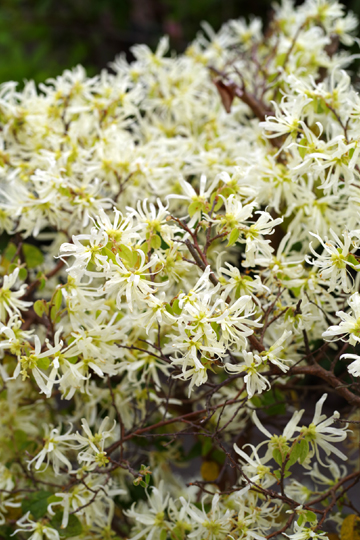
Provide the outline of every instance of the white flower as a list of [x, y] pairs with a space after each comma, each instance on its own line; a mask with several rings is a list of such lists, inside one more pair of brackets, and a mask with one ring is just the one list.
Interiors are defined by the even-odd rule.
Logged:
[[284, 359], [279, 357], [279, 353], [284, 350], [284, 343], [292, 336], [292, 332], [289, 330], [284, 330], [283, 334], [277, 339], [269, 349], [261, 354], [266, 358], [273, 364], [279, 367], [283, 372], [287, 372], [290, 368], [283, 362], [293, 362], [288, 358]]
[[231, 514], [229, 509], [225, 510], [220, 507], [220, 496], [216, 493], [212, 498], [210, 511], [206, 512], [204, 508], [204, 501], [203, 501], [201, 510], [185, 500], [183, 497], [180, 497], [180, 501], [185, 508], [187, 513], [192, 520], [194, 531], [188, 534], [188, 538], [206, 538], [209, 540], [219, 540], [225, 537], [229, 532], [232, 526], [230, 518]]
[[356, 292], [348, 299], [348, 303], [353, 313], [353, 315], [339, 310], [336, 314], [343, 321], [338, 325], [330, 326], [322, 335], [325, 340], [331, 341], [341, 339], [350, 343], [350, 345], [355, 346], [360, 340], [360, 294]]
[[30, 512], [27, 512], [23, 517], [16, 522], [16, 525], [19, 527], [15, 531], [11, 536], [15, 535], [19, 532], [30, 532], [34, 533], [27, 539], [29, 540], [44, 540], [44, 538], [51, 540], [61, 540], [58, 531], [53, 528], [47, 526], [41, 522], [37, 523], [30, 519]]
[[308, 527], [300, 526], [295, 520], [294, 525], [294, 533], [289, 535], [290, 534], [283, 533], [292, 540], [306, 540], [315, 539], [313, 540], [320, 539], [327, 540], [328, 537], [326, 532], [315, 532], [312, 527]]
[[140, 304], [147, 301], [148, 296], [150, 298], [152, 294], [156, 292], [157, 288], [165, 285], [162, 283], [153, 283], [153, 281], [145, 279], [145, 276], [150, 276], [155, 274], [149, 270], [156, 265], [158, 258], [155, 254], [148, 263], [145, 263], [145, 255], [142, 250], [137, 250], [140, 260], [138, 267], [126, 266], [118, 254], [116, 256], [116, 264], [112, 265], [109, 271], [109, 278], [105, 284], [104, 289], [107, 294], [116, 293], [116, 298], [117, 308], [121, 307], [122, 296], [125, 295], [130, 311], [133, 311], [133, 302]]
[[267, 466], [266, 464], [268, 457], [260, 458], [256, 448], [250, 444], [251, 454], [250, 456], [238, 447], [235, 442], [234, 447], [235, 452], [242, 458], [242, 469], [247, 477], [246, 482], [250, 482], [239, 492], [242, 494], [246, 493], [252, 486], [252, 484], [259, 485], [266, 489], [276, 482], [275, 476], [271, 474], [271, 467]]
[[3, 284], [0, 290], [0, 321], [5, 322], [8, 316], [10, 317], [15, 314], [21, 314], [21, 311], [27, 310], [30, 305], [31, 307], [31, 303], [20, 299], [25, 295], [27, 285], [23, 284], [15, 291], [9, 290], [14, 286], [19, 274], [20, 269], [16, 268], [10, 275], [5, 275], [3, 278]]
[[[75, 261], [71, 267], [67, 269], [71, 276], [76, 277], [83, 275], [89, 263], [93, 262], [102, 268], [107, 262], [108, 257], [102, 253], [103, 248], [108, 244], [108, 237], [104, 230], [100, 229], [100, 230], [93, 228], [91, 235], [85, 234], [74, 236], [72, 237], [73, 243], [65, 243], [60, 246], [60, 257], [75, 256]], [[85, 244], [81, 243], [83, 240]]]
[[78, 444], [74, 444], [75, 438], [71, 432], [72, 430], [72, 424], [67, 432], [61, 436], [61, 426], [58, 428], [51, 428], [45, 424], [44, 448], [37, 455], [28, 462], [28, 468], [30, 469], [31, 464], [35, 462], [34, 470], [39, 470], [43, 462], [46, 460], [46, 467], [42, 470], [46, 470], [51, 461], [56, 476], [62, 474], [60, 468], [63, 464], [66, 466], [69, 472], [73, 469], [70, 461], [66, 456], [64, 452], [66, 452], [68, 448], [76, 449], [80, 448]]
[[234, 364], [225, 363], [225, 369], [231, 373], [239, 373], [243, 372], [247, 374], [243, 377], [246, 384], [246, 388], [249, 398], [252, 398], [255, 393], [261, 394], [264, 391], [270, 388], [270, 383], [264, 376], [259, 373], [259, 369], [263, 367], [263, 361], [260, 356], [251, 352], [243, 351], [242, 354], [244, 359], [244, 363], [234, 365]]
[[352, 243], [350, 235], [346, 231], [343, 233], [344, 241], [343, 243], [331, 228], [330, 232], [336, 243], [329, 241], [325, 236], [325, 244], [319, 235], [310, 232], [323, 246], [324, 250], [322, 255], [316, 254], [310, 242], [309, 247], [316, 259], [312, 260], [308, 257], [305, 258], [309, 264], [312, 264], [320, 269], [319, 274], [320, 278], [329, 282], [329, 291], [333, 291], [336, 287], [340, 287], [347, 293], [353, 289], [353, 283], [347, 267], [358, 269], [360, 265], [356, 264], [347, 258], [352, 254], [349, 250]]
[[355, 354], [348, 353], [341, 355], [340, 359], [353, 359], [354, 361], [350, 364], [347, 367], [348, 372], [355, 377], [360, 377], [360, 356]]
[[347, 456], [336, 447], [333, 443], [341, 442], [347, 438], [347, 425], [338, 428], [331, 425], [340, 417], [339, 413], [336, 410], [331, 417], [327, 418], [325, 414], [321, 414], [323, 405], [328, 395], [324, 394], [320, 400], [316, 404], [313, 420], [308, 427], [303, 426], [302, 428], [298, 430], [302, 434], [312, 447], [313, 456], [315, 452], [318, 462], [325, 466], [321, 460], [319, 452], [319, 448], [323, 449], [328, 457], [332, 453], [333, 453], [342, 460], [348, 460]]
[[39, 337], [35, 334], [34, 339], [35, 344], [34, 351], [19, 357], [18, 362], [13, 375], [10, 379], [16, 379], [21, 373], [23, 382], [29, 377], [28, 372], [31, 369], [32, 374], [42, 393], [43, 393], [50, 398], [52, 385], [56, 382], [55, 379], [51, 378], [45, 374], [42, 370], [47, 370], [50, 365], [50, 357], [60, 351], [64, 343], [58, 339], [61, 331], [57, 334], [57, 338], [54, 346], [49, 348], [43, 352], [41, 352], [42, 347]]
[[164, 528], [166, 523], [165, 518], [165, 510], [168, 504], [170, 495], [168, 493], [165, 497], [164, 490], [164, 486], [163, 481], [161, 481], [158, 488], [152, 486], [152, 492], [150, 496], [148, 494], [148, 502], [149, 508], [144, 511], [137, 512], [135, 506], [135, 502], [132, 506], [130, 510], [125, 511], [125, 514], [130, 518], [135, 520], [140, 525], [140, 532], [131, 538], [131, 540], [139, 540], [146, 535], [146, 540], [151, 540], [156, 533], [160, 534], [161, 530]]
[[73, 434], [73, 439], [77, 441], [79, 444], [78, 448], [86, 448], [90, 449], [96, 454], [104, 451], [104, 446], [107, 439], [113, 437], [113, 432], [116, 425], [116, 421], [114, 421], [112, 428], [109, 430], [105, 430], [106, 425], [108, 424], [109, 418], [105, 417], [102, 421], [99, 428], [98, 432], [93, 435], [93, 434], [85, 418], [82, 418], [81, 423], [85, 435], [81, 435], [78, 431], [74, 436]]

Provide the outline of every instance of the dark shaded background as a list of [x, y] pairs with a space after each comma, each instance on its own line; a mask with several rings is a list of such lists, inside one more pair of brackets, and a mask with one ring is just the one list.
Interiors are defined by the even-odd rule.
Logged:
[[[195, 37], [202, 21], [206, 20], [217, 30], [228, 18], [249, 17], [252, 13], [266, 20], [271, 12], [271, 0], [0, 0], [0, 81], [32, 79], [39, 82], [79, 63], [85, 66], [89, 75], [93, 75], [106, 66], [119, 52], [124, 51], [130, 58], [129, 49], [134, 43], [145, 43], [154, 48], [160, 36], [169, 34], [172, 48], [181, 51], [185, 49], [187, 43]], [[347, 0], [347, 7], [360, 14], [360, 0]]]

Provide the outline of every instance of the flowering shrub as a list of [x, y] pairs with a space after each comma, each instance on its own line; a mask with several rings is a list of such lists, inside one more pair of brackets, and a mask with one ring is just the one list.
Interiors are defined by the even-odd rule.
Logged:
[[278, 6], [264, 34], [259, 21], [230, 21], [216, 34], [207, 26], [182, 56], [167, 55], [168, 43], [165, 37], [154, 54], [143, 44], [133, 48], [134, 62], [118, 58], [107, 71], [89, 80], [80, 66], [38, 87], [29, 81], [20, 93], [12, 81], [0, 87], [1, 163], [0, 221], [2, 234], [0, 309], [0, 537], [38, 540], [81, 539], [184, 540], [261, 539], [283, 535], [294, 540], [327, 537], [343, 526], [343, 535], [355, 535], [359, 520], [353, 488], [360, 479], [357, 442], [360, 399], [360, 272], [360, 99], [346, 69], [354, 58], [342, 47], [352, 45], [357, 21], [336, 2], [309, 0], [296, 9], [289, 0]]

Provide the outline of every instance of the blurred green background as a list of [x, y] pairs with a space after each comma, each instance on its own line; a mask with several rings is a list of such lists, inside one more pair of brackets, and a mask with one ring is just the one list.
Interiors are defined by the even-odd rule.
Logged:
[[[129, 51], [134, 43], [145, 43], [154, 48], [160, 36], [169, 33], [172, 48], [181, 51], [185, 49], [187, 43], [193, 39], [200, 27], [201, 21], [206, 20], [217, 30], [223, 22], [231, 18], [248, 17], [254, 14], [266, 21], [271, 11], [271, 0], [71, 0], [0, 0], [0, 82], [11, 80], [21, 81], [31, 79], [39, 82], [56, 75], [64, 69], [72, 67], [80, 63], [85, 66], [89, 75], [93, 75], [106, 66], [119, 52], [124, 52], [131, 58]], [[360, 0], [350, 0], [347, 7], [360, 14]]]

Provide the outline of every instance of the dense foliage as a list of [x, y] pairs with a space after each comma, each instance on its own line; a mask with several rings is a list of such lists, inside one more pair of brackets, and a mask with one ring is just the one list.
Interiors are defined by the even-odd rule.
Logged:
[[335, 1], [308, 0], [298, 8], [285, 0], [263, 34], [260, 21], [230, 20], [216, 35], [208, 25], [183, 55], [168, 54], [168, 40], [163, 38], [154, 54], [145, 44], [133, 47], [134, 62], [117, 57], [110, 71], [88, 79], [81, 66], [37, 87], [29, 81], [20, 92], [12, 81], [0, 87], [1, 154], [0, 163], [1, 288], [0, 293], [0, 538], [176, 540], [269, 539], [282, 534], [294, 540], [326, 538], [342, 529], [343, 538], [355, 537], [360, 518], [358, 499], [351, 490], [360, 479], [358, 446], [360, 354], [360, 256], [360, 98], [346, 70], [353, 59], [344, 47], [353, 46], [357, 20]]

